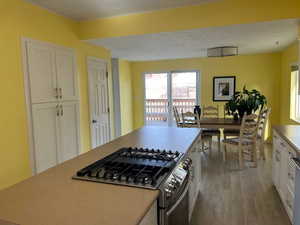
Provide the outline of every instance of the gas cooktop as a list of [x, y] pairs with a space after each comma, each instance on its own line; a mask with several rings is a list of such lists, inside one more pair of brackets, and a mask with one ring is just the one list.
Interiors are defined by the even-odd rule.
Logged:
[[153, 149], [133, 148], [123, 148], [112, 154], [78, 171], [74, 177], [72, 178], [75, 179], [105, 183], [130, 186], [152, 189], [158, 189], [161, 183], [168, 175], [176, 165], [183, 155], [182, 153], [164, 150]]

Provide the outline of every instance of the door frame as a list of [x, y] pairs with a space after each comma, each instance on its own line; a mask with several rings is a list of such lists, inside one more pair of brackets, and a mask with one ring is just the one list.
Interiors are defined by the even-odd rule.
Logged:
[[[35, 148], [35, 144], [33, 130], [34, 132], [33, 123], [33, 117], [31, 96], [30, 87], [30, 76], [28, 63], [27, 46], [29, 42], [47, 46], [58, 49], [63, 50], [69, 50], [73, 52], [75, 62], [74, 69], [76, 76], [76, 86], [78, 97], [78, 103], [80, 108], [79, 85], [79, 75], [77, 65], [77, 57], [76, 53], [74, 49], [54, 44], [49, 42], [37, 40], [25, 37], [21, 37], [20, 41], [21, 43], [21, 48], [22, 64], [24, 84], [24, 91], [26, 108], [27, 120], [27, 134], [29, 150], [29, 157], [32, 176], [37, 174], [36, 162], [35, 153], [36, 155]], [[78, 155], [80, 154], [81, 143], [80, 130], [80, 120], [78, 120], [79, 128], [79, 138], [78, 142], [79, 146], [79, 150]], [[80, 109], [78, 117], [80, 118]], [[44, 104], [47, 102], [45, 102], [40, 104]]]
[[[167, 87], [167, 91], [168, 101], [170, 101], [168, 107], [169, 112], [172, 112], [172, 87], [171, 89], [172, 82], [172, 78], [171, 74], [174, 73], [195, 72], [196, 74], [196, 104], [199, 105], [201, 104], [201, 74], [200, 70], [169, 70], [171, 71], [166, 71], [144, 72], [140, 75], [142, 75], [142, 82], [143, 100], [143, 111], [144, 121], [144, 125], [146, 125], [146, 109], [145, 111], [146, 106], [146, 102], [145, 89], [146, 84], [145, 75], [148, 74], [153, 74], [166, 73], [168, 78], [167, 81], [168, 82]], [[172, 113], [168, 113], [168, 119], [167, 126], [172, 126]], [[197, 87], [198, 84], [198, 89]]]
[[[93, 148], [92, 149], [93, 137], [93, 129], [92, 125], [91, 120], [93, 116], [92, 110], [92, 106], [91, 95], [92, 95], [90, 86], [92, 81], [91, 74], [90, 76], [89, 70], [89, 66], [91, 62], [102, 63], [104, 63], [106, 68], [106, 72], [108, 73], [108, 62], [107, 60], [91, 56], [87, 56], [86, 62], [87, 64], [88, 83], [88, 89], [89, 107], [89, 116], [90, 134], [90, 145], [92, 150]], [[110, 119], [111, 113], [109, 97], [109, 86], [108, 75], [106, 80], [107, 84], [107, 100], [109, 107], [108, 118], [109, 136], [109, 140], [113, 139], [112, 138], [111, 127], [111, 117]]]

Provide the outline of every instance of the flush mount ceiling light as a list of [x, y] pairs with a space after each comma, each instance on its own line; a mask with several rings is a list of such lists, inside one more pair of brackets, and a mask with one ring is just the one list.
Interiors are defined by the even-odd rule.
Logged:
[[223, 46], [221, 47], [208, 48], [207, 51], [207, 56], [210, 57], [221, 57], [230, 56], [234, 56], [238, 55], [238, 47], [234, 46]]

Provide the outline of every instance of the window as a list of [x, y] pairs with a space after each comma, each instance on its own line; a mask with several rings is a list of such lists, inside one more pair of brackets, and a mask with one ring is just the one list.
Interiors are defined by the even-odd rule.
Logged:
[[300, 122], [300, 84], [300, 79], [299, 74], [300, 76], [299, 69], [299, 65], [293, 65], [291, 68], [291, 94], [290, 111], [290, 115], [291, 119], [296, 120], [294, 121]]

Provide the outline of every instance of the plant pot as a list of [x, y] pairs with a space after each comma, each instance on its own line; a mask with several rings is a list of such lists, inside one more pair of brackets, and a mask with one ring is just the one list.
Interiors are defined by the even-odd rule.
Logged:
[[237, 121], [239, 120], [239, 116], [236, 112], [233, 116], [233, 118], [236, 122]]

